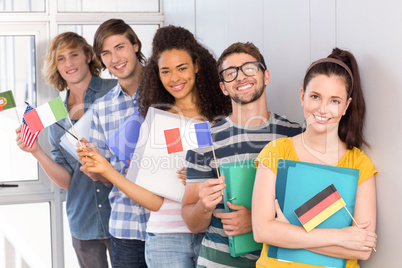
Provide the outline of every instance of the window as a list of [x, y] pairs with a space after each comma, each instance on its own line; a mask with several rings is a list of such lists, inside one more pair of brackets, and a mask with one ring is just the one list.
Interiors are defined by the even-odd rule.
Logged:
[[[19, 187], [0, 188], [0, 267], [68, 267], [76, 257], [69, 240], [70, 236], [64, 207], [65, 193], [53, 184], [42, 170], [33, 156], [20, 150], [15, 144], [15, 130], [18, 126], [27, 102], [35, 107], [59, 96], [55, 90], [46, 85], [41, 72], [46, 48], [50, 40], [58, 34], [67, 31], [73, 31], [85, 37], [90, 45], [93, 41], [93, 36], [98, 26], [104, 21], [111, 18], [121, 18], [131, 25], [141, 40], [145, 57], [150, 55], [152, 38], [155, 32], [163, 23], [163, 17], [161, 13], [161, 0], [118, 0], [114, 1], [104, 0], [0, 0], [0, 92], [12, 90], [17, 105], [16, 109], [11, 109], [0, 112], [0, 121], [3, 125], [0, 129], [0, 139], [4, 141], [0, 156], [0, 184], [15, 184]], [[42, 148], [50, 155], [50, 148], [47, 137], [47, 129], [40, 133], [38, 140]], [[18, 235], [28, 236], [40, 244], [24, 241], [13, 235], [18, 228], [22, 229], [19, 225], [27, 222], [24, 232]], [[40, 251], [42, 262], [35, 262], [35, 249]], [[110, 74], [106, 71], [101, 75], [107, 78]]]
[[13, 205], [0, 205], [0, 267], [51, 267], [51, 243], [50, 236], [51, 236], [49, 203], [37, 203], [33, 204]]
[[158, 1], [131, 0], [117, 0], [113, 1], [107, 0], [99, 0], [95, 1], [91, 0], [80, 0], [76, 1], [66, 0], [58, 0], [58, 11], [61, 12], [159, 12], [160, 5]]
[[0, 12], [45, 12], [45, 0], [3, 0], [1, 1], [0, 2]]
[[[26, 101], [34, 105], [36, 100], [36, 69], [31, 67], [35, 66], [35, 35], [4, 35], [0, 37], [0, 71], [0, 87], [3, 91], [12, 90], [16, 103], [23, 103]], [[37, 165], [32, 156], [19, 150], [15, 142], [15, 130], [18, 126], [18, 118], [22, 117], [23, 111], [20, 106], [16, 109], [11, 109], [3, 111], [0, 115], [0, 122], [2, 122], [2, 127], [0, 130], [0, 139], [7, 142], [7, 146], [2, 150], [3, 152], [0, 156], [0, 170], [4, 170], [0, 179], [0, 183], [14, 180], [18, 181], [37, 180]], [[20, 168], [21, 163], [24, 163], [24, 169]], [[17, 159], [21, 161], [14, 161]]]
[[[29, 25], [25, 25], [22, 23], [0, 23], [0, 92], [12, 90], [17, 106], [15, 109], [10, 109], [0, 112], [0, 118], [2, 125], [0, 132], [0, 139], [7, 141], [3, 149], [4, 153], [0, 154], [0, 170], [2, 170], [2, 176], [0, 176], [0, 183], [11, 182], [15, 182], [19, 185], [18, 189], [8, 189], [3, 188], [0, 195], [8, 193], [17, 190], [17, 192], [34, 191], [49, 191], [49, 182], [38, 175], [42, 172], [38, 169], [37, 162], [31, 155], [21, 151], [17, 146], [15, 140], [15, 130], [18, 126], [25, 109], [25, 102], [29, 102], [32, 106], [36, 106], [37, 102], [45, 99], [44, 92], [45, 83], [40, 77], [40, 70], [38, 58], [43, 59], [44, 50], [39, 47], [40, 40], [45, 40], [46, 36], [46, 23], [33, 23]], [[41, 143], [46, 141], [46, 130], [40, 138]], [[20, 184], [23, 182], [29, 182], [29, 191], [26, 184]]]

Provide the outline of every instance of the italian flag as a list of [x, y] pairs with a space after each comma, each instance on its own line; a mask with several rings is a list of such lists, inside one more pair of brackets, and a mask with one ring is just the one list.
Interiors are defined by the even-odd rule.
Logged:
[[47, 103], [42, 105], [31, 111], [23, 115], [26, 121], [32, 133], [34, 133], [43, 129], [47, 127], [68, 116], [68, 113], [60, 96], [59, 98], [54, 99]]

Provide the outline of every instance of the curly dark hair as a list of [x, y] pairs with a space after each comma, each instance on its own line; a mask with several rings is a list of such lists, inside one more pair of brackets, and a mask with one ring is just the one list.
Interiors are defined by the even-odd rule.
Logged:
[[184, 28], [169, 25], [158, 29], [153, 39], [152, 48], [152, 54], [147, 63], [142, 73], [141, 78], [140, 85], [138, 89], [138, 98], [140, 115], [145, 117], [149, 107], [154, 106], [163, 110], [167, 110], [174, 106], [175, 99], [164, 87], [159, 76], [158, 61], [162, 52], [175, 49], [189, 52], [194, 64], [198, 66], [198, 71], [195, 82], [196, 88], [197, 104], [201, 111], [201, 115], [209, 121], [217, 121], [223, 117], [231, 114], [231, 102], [229, 97], [224, 95], [219, 86], [219, 79], [216, 67], [216, 61], [210, 52], [199, 43], [191, 32]]

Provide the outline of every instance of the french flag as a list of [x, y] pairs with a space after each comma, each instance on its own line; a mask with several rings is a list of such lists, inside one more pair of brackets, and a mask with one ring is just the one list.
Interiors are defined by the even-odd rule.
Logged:
[[209, 122], [203, 122], [201, 123], [192, 124], [183, 128], [176, 128], [165, 130], [164, 132], [168, 154], [175, 153], [183, 151], [195, 149], [213, 145], [210, 126]]

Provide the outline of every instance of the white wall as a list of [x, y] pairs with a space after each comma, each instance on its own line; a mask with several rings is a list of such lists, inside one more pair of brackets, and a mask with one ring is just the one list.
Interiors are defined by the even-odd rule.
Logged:
[[358, 60], [367, 108], [367, 117], [365, 131], [366, 137], [372, 148], [366, 150], [379, 172], [377, 179], [377, 196], [378, 212], [377, 231], [378, 237], [377, 252], [372, 254], [370, 260], [360, 263], [363, 268], [392, 267], [399, 267], [402, 250], [401, 205], [402, 176], [399, 170], [399, 155], [402, 149], [402, 142], [400, 138], [402, 131], [402, 66], [402, 2], [393, 0], [300, 0], [296, 1], [286, 0], [164, 0], [165, 25], [171, 24], [183, 26], [195, 33], [198, 38], [218, 56], [230, 44], [237, 41], [251, 41], [259, 47], [271, 73], [271, 83], [267, 88], [269, 110], [285, 115], [292, 120], [302, 122], [302, 116], [299, 98], [299, 92], [305, 70], [312, 61], [327, 56], [335, 46], [352, 51]]

